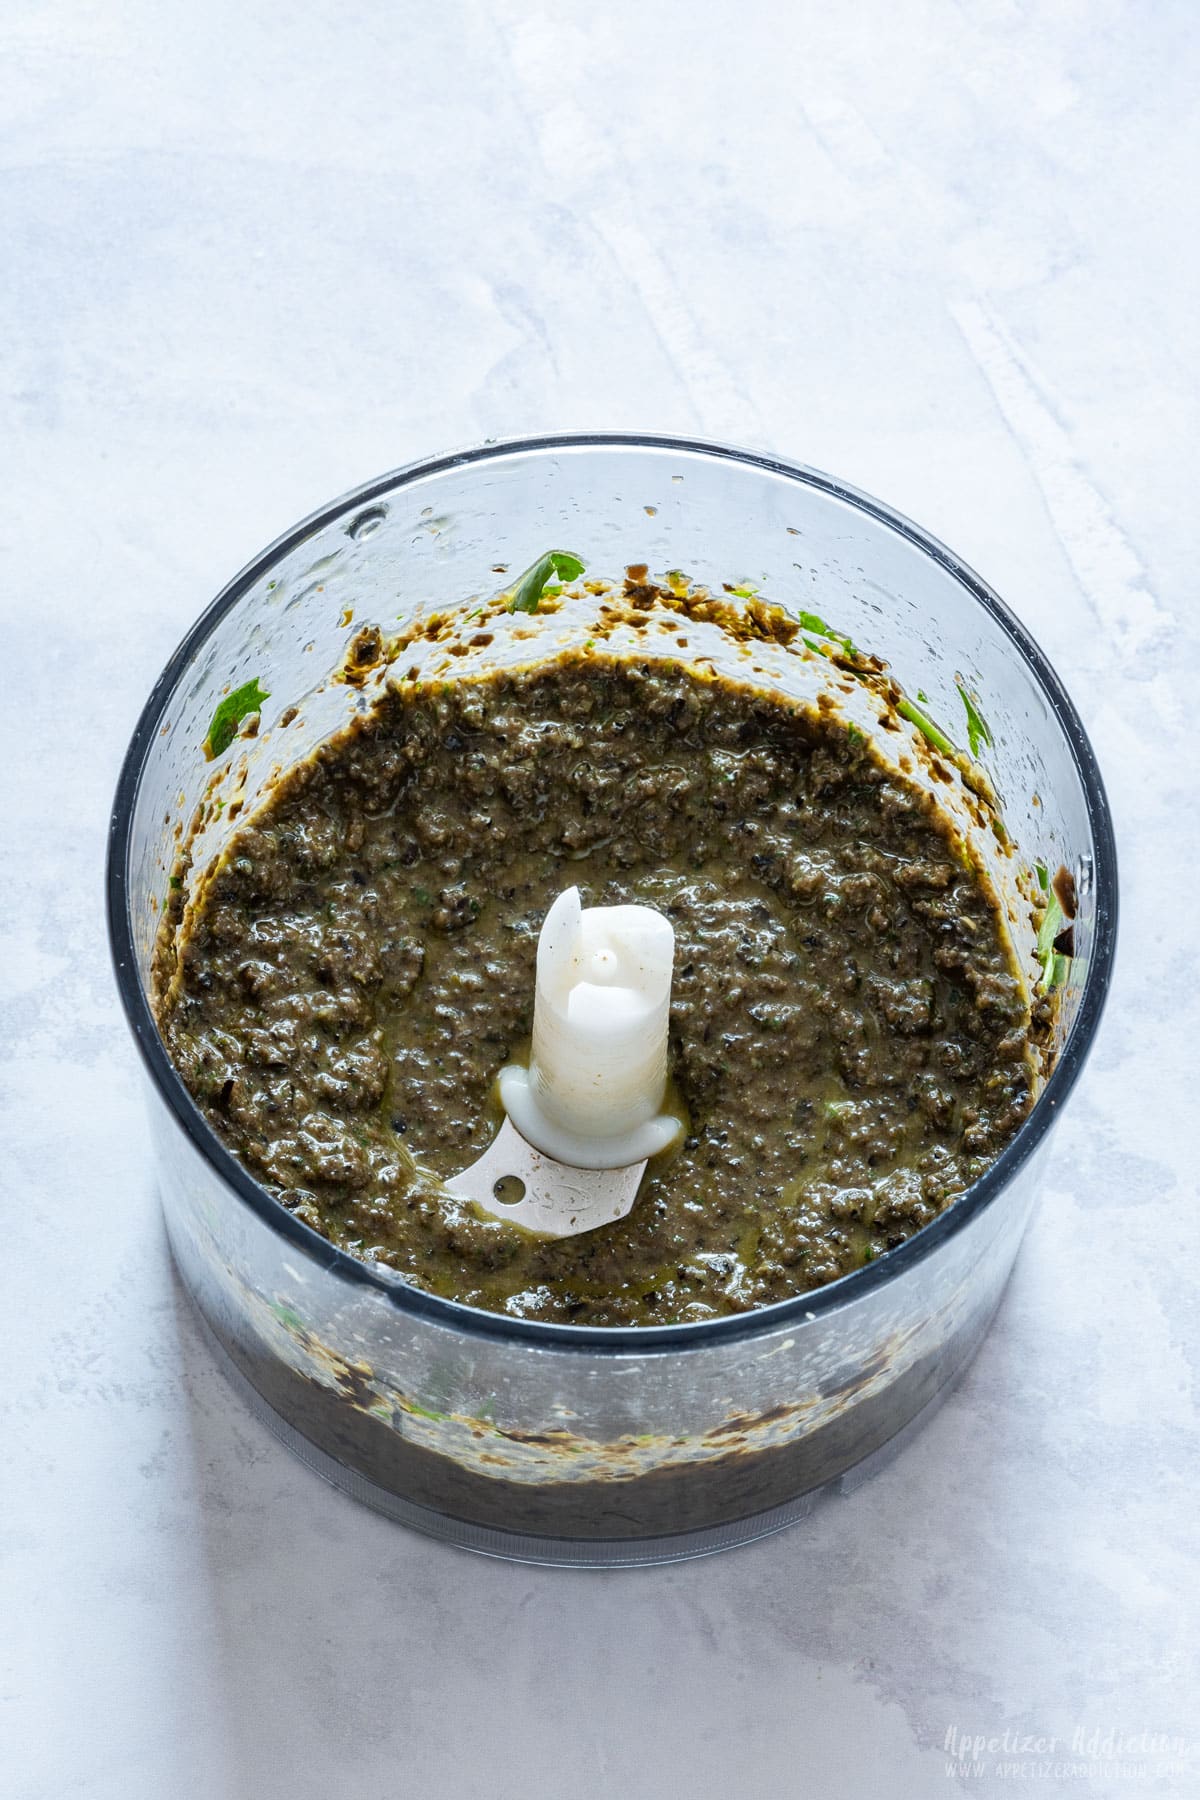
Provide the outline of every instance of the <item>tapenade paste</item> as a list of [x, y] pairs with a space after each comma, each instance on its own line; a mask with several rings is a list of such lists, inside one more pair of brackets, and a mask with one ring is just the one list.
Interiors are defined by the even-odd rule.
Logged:
[[[992, 891], [929, 796], [883, 763], [862, 733], [821, 712], [695, 666], [574, 651], [536, 665], [453, 682], [391, 682], [375, 705], [288, 774], [227, 844], [160, 971], [158, 1014], [169, 1052], [219, 1135], [272, 1194], [334, 1243], [435, 1293], [516, 1317], [595, 1325], [666, 1324], [746, 1311], [821, 1285], [900, 1244], [941, 1212], [1000, 1152], [1031, 1105], [1028, 1006]], [[576, 883], [586, 906], [636, 901], [662, 909], [677, 934], [671, 1029], [672, 1099], [689, 1121], [683, 1144], [650, 1167], [629, 1217], [578, 1238], [544, 1242], [449, 1197], [439, 1182], [477, 1157], [499, 1125], [494, 1077], [528, 1046], [538, 930], [553, 899]]]

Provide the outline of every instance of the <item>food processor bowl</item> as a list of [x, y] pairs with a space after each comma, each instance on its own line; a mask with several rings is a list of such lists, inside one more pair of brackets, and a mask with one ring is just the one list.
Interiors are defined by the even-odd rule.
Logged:
[[[176, 1263], [228, 1373], [280, 1436], [331, 1481], [399, 1521], [472, 1550], [551, 1564], [636, 1564], [701, 1554], [757, 1537], [802, 1515], [821, 1486], [885, 1451], [963, 1369], [992, 1318], [1030, 1213], [1051, 1126], [1080, 1073], [1100, 1020], [1116, 947], [1117, 879], [1112, 830], [1099, 770], [1074, 708], [1039, 648], [991, 590], [947, 549], [885, 506], [822, 474], [765, 454], [657, 436], [592, 433], [494, 443], [417, 463], [371, 482], [290, 530], [227, 585], [179, 647], [146, 703], [121, 773], [111, 825], [107, 892], [118, 987], [149, 1076], [152, 1128], [167, 1227]], [[743, 605], [756, 593], [796, 613], [812, 612], [885, 661], [928, 718], [953, 732], [968, 691], [986, 716], [988, 741], [974, 745], [1005, 820], [983, 846], [1028, 983], [1036, 979], [1032, 917], [1020, 872], [1065, 869], [1075, 884], [1074, 954], [1055, 1015], [1055, 1062], [1030, 1114], [993, 1166], [916, 1237], [832, 1284], [752, 1313], [663, 1327], [582, 1328], [485, 1313], [412, 1288], [389, 1269], [343, 1254], [272, 1198], [218, 1139], [169, 1061], [152, 1014], [150, 966], [184, 842], [203, 869], [283, 771], [370, 702], [360, 686], [330, 678], [363, 624], [397, 633], [438, 611], [463, 616], [551, 546], [570, 548], [596, 577], [645, 563], [654, 578], [676, 570]], [[221, 695], [254, 680], [268, 692], [258, 733], [212, 764], [203, 749]], [[787, 690], [791, 667], [764, 650], [753, 678]], [[585, 628], [566, 606], [541, 646], [547, 653]], [[481, 646], [476, 667], [518, 652]]]

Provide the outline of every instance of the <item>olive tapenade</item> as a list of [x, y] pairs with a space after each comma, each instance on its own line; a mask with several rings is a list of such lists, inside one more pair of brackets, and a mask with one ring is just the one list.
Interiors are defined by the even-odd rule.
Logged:
[[[880, 759], [863, 733], [827, 714], [688, 664], [573, 651], [534, 665], [451, 682], [391, 681], [374, 705], [289, 772], [227, 843], [159, 968], [158, 1016], [170, 1054], [216, 1131], [271, 1194], [335, 1244], [439, 1295], [523, 1318], [612, 1326], [694, 1321], [763, 1306], [826, 1283], [899, 1245], [938, 1215], [1001, 1151], [1032, 1104], [1029, 1010], [994, 893], [931, 797]], [[671, 1026], [672, 1097], [689, 1122], [683, 1143], [650, 1166], [630, 1216], [575, 1239], [543, 1241], [448, 1196], [440, 1182], [478, 1156], [498, 1127], [495, 1075], [528, 1044], [538, 930], [554, 897], [574, 883], [588, 906], [640, 901], [663, 910], [677, 935]]]

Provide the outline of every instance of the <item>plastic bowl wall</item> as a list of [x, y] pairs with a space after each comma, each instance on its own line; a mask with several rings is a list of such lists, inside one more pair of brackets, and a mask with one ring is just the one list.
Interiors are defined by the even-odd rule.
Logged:
[[[969, 1359], [992, 1317], [1030, 1212], [1048, 1132], [1086, 1057], [1103, 1007], [1116, 937], [1116, 863], [1103, 787], [1079, 719], [1044, 657], [990, 590], [938, 543], [880, 504], [808, 469], [725, 447], [658, 438], [592, 435], [488, 445], [391, 473], [324, 510], [279, 540], [225, 589], [178, 650], [147, 703], [121, 775], [111, 828], [108, 908], [119, 987], [148, 1071], [164, 1210], [178, 1268], [230, 1371], [283, 1438], [332, 1480], [395, 1518], [471, 1549], [556, 1563], [638, 1563], [698, 1554], [753, 1538], [798, 1516], [815, 1490], [879, 1450], [924, 1410]], [[714, 585], [748, 581], [785, 606], [815, 610], [885, 659], [939, 720], [961, 717], [956, 673], [984, 696], [993, 741], [985, 760], [1024, 858], [1072, 870], [1078, 896], [1073, 972], [1057, 1064], [1028, 1121], [994, 1166], [941, 1217], [903, 1247], [828, 1287], [752, 1315], [652, 1329], [594, 1329], [538, 1324], [479, 1313], [410, 1289], [389, 1271], [342, 1255], [266, 1195], [212, 1133], [165, 1056], [148, 1003], [149, 962], [178, 841], [214, 773], [200, 749], [219, 695], [256, 675], [271, 692], [259, 739], [239, 747], [245, 818], [263, 781], [342, 723], [355, 690], [323, 682], [358, 624], [398, 622], [489, 593], [551, 545], [579, 552], [593, 573], [616, 577], [632, 563]], [[199, 846], [208, 857], [229, 829], [221, 814]], [[280, 735], [279, 714], [301, 700], [301, 721]]]

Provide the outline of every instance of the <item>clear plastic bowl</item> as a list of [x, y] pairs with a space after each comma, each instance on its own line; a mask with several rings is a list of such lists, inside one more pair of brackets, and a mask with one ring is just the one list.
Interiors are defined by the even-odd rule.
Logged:
[[[176, 652], [146, 703], [120, 777], [111, 826], [107, 900], [118, 987], [147, 1069], [164, 1211], [177, 1265], [229, 1372], [285, 1441], [336, 1484], [404, 1523], [477, 1551], [561, 1564], [644, 1563], [703, 1553], [760, 1536], [802, 1514], [816, 1489], [879, 1452], [932, 1403], [976, 1349], [996, 1306], [1030, 1213], [1049, 1130], [1078, 1077], [1101, 1016], [1116, 946], [1117, 876], [1110, 817], [1093, 753], [1070, 700], [1038, 647], [988, 587], [941, 544], [881, 504], [805, 467], [719, 445], [637, 435], [587, 434], [492, 444], [416, 464], [372, 482], [290, 530], [225, 587]], [[961, 718], [956, 672], [983, 696], [994, 743], [984, 756], [1023, 859], [1071, 870], [1079, 899], [1071, 982], [1062, 1007], [1058, 1061], [1030, 1116], [995, 1164], [948, 1210], [908, 1243], [829, 1286], [748, 1315], [658, 1328], [587, 1329], [488, 1315], [409, 1288], [390, 1271], [340, 1253], [271, 1198], [216, 1138], [167, 1058], [149, 1004], [149, 965], [177, 845], [214, 774], [201, 749], [217, 699], [257, 675], [271, 691], [260, 735], [226, 760], [246, 818], [264, 781], [339, 726], [360, 696], [326, 680], [358, 625], [402, 621], [489, 594], [551, 545], [579, 552], [593, 573], [616, 577], [632, 563], [711, 584], [752, 582], [774, 602], [818, 612], [886, 661], [943, 723]], [[198, 858], [211, 857], [230, 830], [228, 805], [198, 839]], [[281, 734], [278, 717], [294, 701], [301, 716]], [[786, 668], [763, 673], [786, 686]]]

